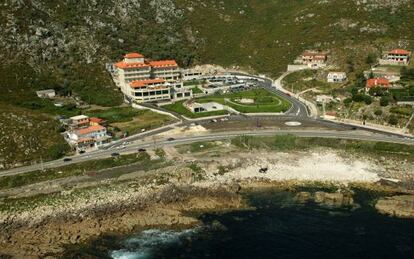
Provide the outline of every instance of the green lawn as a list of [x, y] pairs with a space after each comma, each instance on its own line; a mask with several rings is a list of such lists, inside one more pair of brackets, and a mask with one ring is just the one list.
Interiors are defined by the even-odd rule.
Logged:
[[[289, 102], [266, 90], [262, 89], [253, 89], [255, 90], [241, 91], [243, 92], [232, 93], [221, 95], [215, 95], [203, 97], [196, 100], [201, 103], [210, 102], [216, 102], [225, 105], [229, 106], [234, 109], [240, 112], [245, 113], [271, 113], [284, 112], [288, 110], [291, 106]], [[255, 100], [255, 104], [243, 104], [237, 101], [241, 98], [251, 99]]]
[[117, 128], [121, 131], [129, 134], [127, 135], [132, 135], [141, 132], [142, 129], [148, 130], [156, 128], [172, 122], [174, 119], [170, 116], [161, 114], [148, 110], [138, 110], [131, 107], [115, 107], [109, 109], [95, 110], [87, 112], [86, 111], [86, 115], [93, 117], [98, 117], [104, 119], [112, 126]]
[[[234, 93], [208, 96], [196, 99], [196, 101], [200, 103], [215, 102], [228, 106], [242, 113], [274, 113], [287, 111], [292, 106], [288, 101], [277, 96], [263, 89], [255, 89], [251, 90]], [[195, 114], [191, 112], [183, 106], [183, 101], [164, 106], [164, 108], [178, 113], [190, 118], [197, 118], [218, 115], [223, 115], [229, 113], [226, 111], [220, 111], [199, 113]], [[255, 99], [255, 104], [242, 104], [237, 101], [241, 98]]]
[[97, 117], [101, 118], [105, 120], [109, 123], [116, 123], [132, 121], [134, 117], [141, 115], [144, 111], [135, 109], [131, 107], [114, 107], [114, 108], [98, 110], [94, 110], [86, 112], [86, 116], [87, 115], [91, 117]]
[[176, 102], [176, 103], [163, 106], [163, 108], [180, 114], [186, 117], [191, 118], [201, 118], [205, 117], [214, 116], [224, 115], [228, 114], [228, 111], [224, 110], [209, 112], [197, 113], [193, 113], [183, 106], [184, 101], [179, 101], [181, 102]]
[[130, 121], [115, 123], [113, 123], [110, 125], [116, 127], [128, 135], [131, 135], [139, 133], [144, 129], [147, 131], [153, 129], [161, 127], [171, 123], [176, 120], [170, 116], [162, 114], [157, 113], [149, 110], [142, 110], [144, 111], [139, 111], [140, 113]]
[[192, 88], [191, 89], [194, 95], [195, 94], [199, 94], [204, 92], [198, 87], [194, 87]]

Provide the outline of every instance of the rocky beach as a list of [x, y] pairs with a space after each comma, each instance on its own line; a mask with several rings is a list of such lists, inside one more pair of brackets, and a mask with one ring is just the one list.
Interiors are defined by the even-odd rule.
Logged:
[[[43, 257], [59, 257], [68, 246], [85, 243], [106, 234], [126, 234], [145, 229], [157, 227], [186, 227], [200, 225], [199, 219], [192, 213], [222, 212], [236, 210], [254, 209], [243, 197], [243, 193], [260, 190], [273, 189], [288, 191], [295, 194], [299, 202], [311, 202], [332, 206], [356, 206], [353, 196], [355, 187], [380, 194], [375, 206], [380, 213], [407, 218], [414, 217], [414, 198], [410, 183], [414, 177], [412, 161], [391, 161], [376, 157], [352, 155], [328, 149], [314, 149], [307, 151], [280, 152], [265, 150], [235, 152], [227, 143], [219, 142], [209, 150], [190, 154], [183, 149], [165, 148], [165, 159], [173, 164], [143, 173], [136, 172], [109, 179], [73, 185], [69, 188], [58, 181], [47, 183], [46, 187], [21, 187], [19, 191], [26, 194], [22, 197], [6, 190], [14, 195], [0, 201], [0, 222], [2, 230], [0, 234], [0, 254], [4, 257], [30, 258]], [[52, 188], [59, 191], [49, 193], [43, 189], [39, 192], [36, 188]], [[302, 191], [304, 187], [312, 187], [313, 191]], [[216, 156], [219, 148], [222, 152], [220, 156]], [[60, 189], [55, 187], [61, 183]]]

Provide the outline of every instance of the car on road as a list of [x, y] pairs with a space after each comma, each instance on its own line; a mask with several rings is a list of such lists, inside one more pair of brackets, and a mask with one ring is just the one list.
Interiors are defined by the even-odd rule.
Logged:
[[168, 138], [167, 141], [174, 141], [176, 139], [174, 138]]
[[146, 152], [146, 149], [142, 148], [138, 149], [138, 152]]
[[63, 161], [65, 162], [69, 162], [73, 160], [70, 158], [64, 158]]
[[121, 155], [118, 153], [112, 153], [111, 156], [113, 157], [117, 157]]

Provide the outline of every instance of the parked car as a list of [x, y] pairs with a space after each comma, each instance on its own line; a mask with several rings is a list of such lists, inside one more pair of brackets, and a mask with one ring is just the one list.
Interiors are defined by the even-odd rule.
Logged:
[[139, 152], [146, 152], [146, 149], [142, 148], [138, 149]]
[[87, 151], [84, 150], [81, 150], [80, 149], [79, 154], [83, 154]]
[[121, 155], [118, 153], [112, 153], [111, 156], [113, 157], [117, 157]]
[[72, 161], [72, 159], [70, 158], [64, 158], [63, 161], [66, 162]]
[[176, 139], [172, 138], [168, 138], [167, 141], [174, 141]]

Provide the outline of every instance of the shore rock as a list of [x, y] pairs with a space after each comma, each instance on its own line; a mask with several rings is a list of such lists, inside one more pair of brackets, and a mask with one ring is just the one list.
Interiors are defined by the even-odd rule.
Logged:
[[322, 203], [331, 206], [339, 207], [342, 206], [349, 206], [354, 204], [354, 201], [351, 195], [337, 192], [337, 193], [316, 192], [315, 195], [315, 202], [318, 203]]
[[396, 196], [383, 198], [379, 199], [375, 206], [375, 207], [380, 213], [394, 216], [404, 218], [414, 218], [414, 195], [399, 195], [401, 196]]

